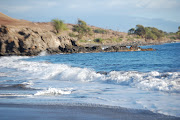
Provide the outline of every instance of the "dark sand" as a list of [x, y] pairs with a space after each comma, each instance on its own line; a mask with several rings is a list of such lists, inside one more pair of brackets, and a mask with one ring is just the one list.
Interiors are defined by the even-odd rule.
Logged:
[[107, 106], [101, 106], [97, 107], [94, 105], [95, 106], [91, 106], [79, 105], [80, 106], [74, 105], [34, 105], [6, 104], [0, 104], [0, 120], [180, 120], [180, 118], [170, 116], [166, 116], [161, 114], [156, 114], [149, 111], [143, 110], [139, 110], [122, 108], [118, 107], [119, 108], [111, 108]]

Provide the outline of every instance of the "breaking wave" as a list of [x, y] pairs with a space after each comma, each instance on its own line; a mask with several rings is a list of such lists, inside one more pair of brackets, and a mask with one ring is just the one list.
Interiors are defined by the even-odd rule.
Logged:
[[33, 95], [39, 96], [44, 95], [48, 96], [53, 95], [58, 95], [71, 94], [71, 90], [73, 89], [65, 89], [61, 90], [63, 89], [53, 88], [49, 88], [46, 90], [39, 91]]
[[[102, 82], [108, 84], [113, 84], [124, 85], [134, 87], [145, 90], [161, 91], [165, 92], [174, 93], [180, 93], [180, 72], [163, 72], [163, 73], [155, 71], [149, 72], [127, 71], [113, 71], [106, 74], [97, 73], [97, 72], [91, 69], [85, 68], [73, 67], [63, 64], [55, 64], [44, 62], [32, 62], [26, 61], [27, 57], [17, 57], [13, 56], [15, 57], [4, 57], [0, 58], [0, 67], [3, 69], [15, 69], [14, 71], [10, 71], [7, 73], [0, 73], [1, 76], [10, 75], [16, 76], [17, 78], [19, 77], [22, 79], [30, 80], [43, 79], [50, 80], [71, 81], [92, 82]], [[36, 95], [45, 94], [59, 94], [70, 93], [59, 90], [53, 89], [54, 88], [50, 88], [47, 90], [36, 93]], [[2, 62], [5, 61], [7, 62]]]
[[162, 73], [155, 71], [144, 73], [133, 71], [125, 72], [121, 72], [113, 71], [111, 72], [110, 72], [106, 78], [106, 80], [108, 83], [112, 83], [122, 85], [127, 85], [133, 87], [139, 88], [145, 90], [163, 91], [166, 92], [180, 93], [180, 73], [178, 72], [168, 72]]
[[43, 51], [39, 53], [38, 56], [44, 56], [48, 55], [47, 51]]

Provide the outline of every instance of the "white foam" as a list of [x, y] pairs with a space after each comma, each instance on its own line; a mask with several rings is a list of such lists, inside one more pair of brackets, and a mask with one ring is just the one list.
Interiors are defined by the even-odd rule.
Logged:
[[8, 75], [5, 73], [1, 73], [0, 71], [0, 77], [4, 77]]
[[[55, 64], [44, 62], [39, 62], [25, 61], [28, 57], [18, 57], [15, 56], [11, 57], [0, 57], [0, 68], [3, 72], [2, 76], [13, 77], [13, 80], [20, 80], [20, 82], [26, 85], [29, 85], [33, 88], [39, 89], [43, 89], [34, 94], [34, 91], [28, 91], [31, 95], [40, 96], [46, 96], [63, 95], [59, 97], [66, 97], [70, 100], [67, 102], [75, 102], [75, 101], [87, 103], [87, 101], [92, 102], [99, 104], [118, 105], [131, 108], [131, 106], [138, 104], [137, 106], [141, 105], [148, 109], [153, 111], [158, 110], [162, 112], [165, 112], [177, 115], [177, 111], [179, 111], [179, 103], [180, 83], [180, 72], [166, 72], [162, 73], [157, 71], [148, 72], [128, 71], [113, 71], [107, 74], [108, 75], [97, 73], [93, 69], [73, 67], [63, 64]], [[12, 94], [6, 95], [4, 94], [0, 96], [24, 96], [24, 93], [16, 95]], [[153, 92], [155, 91], [159, 91], [171, 93], [172, 94], [166, 94], [159, 92]], [[72, 93], [73, 89], [59, 89], [62, 88], [68, 88], [71, 87], [76, 91]], [[83, 99], [78, 96], [86, 96]], [[67, 96], [64, 94], [72, 94], [72, 96], [68, 95]], [[41, 97], [33, 97], [37, 99]], [[110, 87], [109, 92], [107, 87]], [[74, 98], [75, 95], [78, 98]], [[134, 103], [135, 100], [138, 103]], [[51, 86], [54, 88], [49, 88]]]
[[3, 73], [3, 75], [10, 75], [19, 76], [19, 78], [29, 80], [29, 81], [34, 80], [41, 79], [50, 80], [71, 81], [75, 81], [88, 82], [93, 81], [100, 82], [104, 82], [114, 84], [125, 85], [138, 88], [140, 89], [147, 90], [160, 91], [172, 93], [180, 93], [180, 72], [166, 72], [162, 73], [155, 71], [144, 73], [143, 72], [131, 71], [126, 72], [120, 71], [113, 71], [105, 75], [97, 73], [93, 70], [92, 69], [84, 68], [73, 67], [63, 64], [53, 64], [45, 62], [32, 62], [22, 60], [30, 57], [19, 57], [13, 56], [15, 57], [4, 57], [0, 58], [0, 67], [3, 68], [12, 68], [17, 69], [17, 71], [9, 73]]
[[32, 97], [32, 95], [26, 94], [14, 94], [10, 93], [8, 94], [0, 94], [0, 97]]
[[40, 52], [38, 56], [44, 56], [48, 55], [47, 51], [44, 51]]
[[84, 82], [93, 81], [97, 80], [99, 77], [99, 80], [101, 76], [100, 74], [96, 74], [96, 72], [92, 70], [85, 68], [69, 67], [68, 68], [64, 70], [60, 73], [56, 75], [54, 79], [56, 78], [57, 79], [69, 81], [80, 81]]
[[39, 91], [33, 95], [39, 96], [46, 95], [46, 96], [53, 95], [58, 95], [71, 94], [71, 90], [73, 89], [62, 89], [64, 90], [57, 88], [49, 88], [46, 90]]
[[178, 72], [171, 72], [161, 73], [156, 71], [145, 73], [138, 72], [134, 71], [124, 72], [113, 71], [109, 73], [105, 80], [106, 82], [115, 83], [113, 84], [127, 85], [132, 87], [136, 87], [145, 90], [154, 90], [166, 92], [180, 93], [180, 73]]
[[[96, 74], [96, 72], [90, 69], [85, 68], [71, 67], [67, 65], [63, 64], [53, 64], [45, 62], [31, 62], [22, 60], [21, 61], [22, 57], [14, 57], [8, 58], [4, 57], [0, 59], [0, 61], [2, 64], [0, 64], [0, 67], [9, 68], [13, 68], [17, 69], [18, 73], [15, 72], [12, 74], [17, 76], [17, 75], [21, 76], [21, 78], [25, 77], [25, 79], [49, 79], [60, 80], [65, 81], [63, 80], [70, 81], [84, 81], [82, 82], [88, 81], [92, 81], [99, 78], [100, 76], [100, 74]], [[2, 62], [1, 61], [6, 61], [8, 62]], [[22, 58], [25, 59], [27, 58]]]

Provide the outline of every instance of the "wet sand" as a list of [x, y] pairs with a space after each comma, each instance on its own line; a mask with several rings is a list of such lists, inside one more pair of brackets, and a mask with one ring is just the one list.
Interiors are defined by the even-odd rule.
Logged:
[[0, 120], [180, 120], [180, 118], [158, 114], [154, 113], [150, 111], [144, 110], [128, 109], [119, 107], [117, 108], [110, 107], [106, 106], [90, 106], [78, 105], [80, 106], [74, 105], [43, 105], [15, 104], [0, 104]]

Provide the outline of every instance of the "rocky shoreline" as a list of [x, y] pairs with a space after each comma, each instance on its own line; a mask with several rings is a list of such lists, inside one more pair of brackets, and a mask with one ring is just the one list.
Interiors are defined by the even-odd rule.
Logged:
[[[93, 26], [88, 26], [92, 31], [92, 35], [84, 35], [82, 39], [77, 38], [78, 32], [73, 31], [74, 24], [66, 24], [69, 30], [65, 31], [61, 31], [58, 35], [51, 22], [32, 22], [24, 20], [15, 19], [8, 16], [0, 12], [0, 56], [8, 56], [12, 55], [23, 56], [35, 56], [40, 54], [40, 53], [45, 51], [49, 54], [56, 54], [63, 53], [67, 54], [74, 53], [79, 53], [102, 52], [112, 52], [135, 51], [155, 51], [151, 48], [143, 49], [137, 46], [152, 45], [156, 45], [166, 43], [176, 42], [180, 42], [180, 40], [170, 39], [167, 37], [165, 37], [161, 40], [153, 40], [149, 39], [147, 40], [143, 38], [136, 38], [123, 32], [114, 31], [109, 29], [104, 29]], [[98, 41], [94, 41], [98, 39], [106, 40], [106, 42]], [[97, 32], [98, 30], [102, 31], [106, 31], [105, 33], [101, 33]]]
[[125, 46], [119, 45], [110, 46], [104, 49], [103, 50], [102, 45], [88, 46], [86, 46], [78, 45], [76, 41], [72, 37], [66, 36], [60, 36], [56, 35], [53, 31], [44, 30], [39, 28], [20, 27], [10, 26], [6, 26], [2, 25], [1, 27], [0, 25], [0, 56], [8, 56], [12, 55], [25, 56], [33, 56], [37, 55], [42, 52], [45, 51], [50, 54], [69, 53], [80, 53], [101, 52], [111, 52], [132, 51], [150, 51], [155, 50], [151, 48], [147, 49], [143, 49], [139, 47], [136, 46], [138, 45], [133, 45], [129, 48]]

